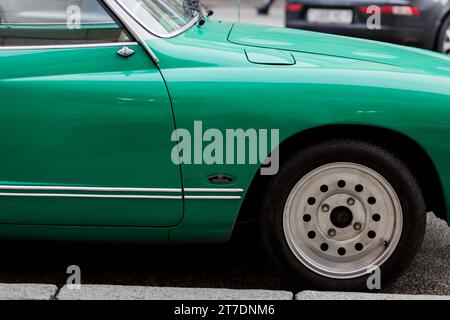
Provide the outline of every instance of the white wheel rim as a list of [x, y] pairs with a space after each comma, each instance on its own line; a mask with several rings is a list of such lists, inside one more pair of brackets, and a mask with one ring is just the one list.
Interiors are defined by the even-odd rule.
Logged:
[[400, 202], [394, 190], [387, 180], [370, 168], [358, 164], [341, 162], [322, 166], [310, 172], [299, 181], [290, 192], [284, 209], [283, 220], [284, 233], [288, 244], [292, 252], [301, 263], [314, 272], [326, 277], [338, 279], [348, 279], [360, 277], [372, 271], [374, 267], [380, 266], [391, 256], [399, 242], [402, 230], [403, 216]]

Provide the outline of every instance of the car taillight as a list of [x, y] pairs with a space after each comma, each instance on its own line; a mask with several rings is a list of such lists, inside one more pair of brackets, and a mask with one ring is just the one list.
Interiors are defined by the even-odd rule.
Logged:
[[[381, 14], [392, 15], [415, 16], [420, 16], [420, 9], [416, 7], [412, 6], [396, 6], [389, 5], [385, 6], [381, 6], [380, 8], [380, 12]], [[365, 6], [361, 6], [363, 7], [360, 7], [360, 12], [364, 14], [372, 14], [376, 12], [377, 11], [371, 10], [370, 11], [370, 7]]]
[[286, 6], [286, 10], [290, 12], [297, 12], [301, 11], [301, 10], [303, 6], [301, 4], [293, 3], [287, 3]]
[[396, 15], [407, 15], [412, 16], [410, 15], [419, 16], [420, 14], [420, 9], [416, 7], [410, 6], [392, 6], [392, 13]]

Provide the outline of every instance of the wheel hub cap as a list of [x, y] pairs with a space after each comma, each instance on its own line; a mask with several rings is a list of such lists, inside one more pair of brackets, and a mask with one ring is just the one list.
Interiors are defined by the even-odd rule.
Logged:
[[341, 206], [332, 210], [330, 217], [330, 219], [333, 225], [339, 228], [344, 228], [349, 227], [353, 219], [353, 215], [352, 212], [349, 208], [342, 206]]

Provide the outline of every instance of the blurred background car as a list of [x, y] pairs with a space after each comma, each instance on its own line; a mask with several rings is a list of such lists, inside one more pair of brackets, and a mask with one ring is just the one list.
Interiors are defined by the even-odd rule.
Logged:
[[[288, 0], [286, 6], [286, 23], [287, 27], [370, 39], [418, 47], [437, 51], [450, 55], [450, 0]], [[374, 12], [379, 12], [379, 24], [378, 28], [372, 23], [377, 22], [373, 20]], [[374, 5], [378, 7], [377, 11], [373, 10]]]

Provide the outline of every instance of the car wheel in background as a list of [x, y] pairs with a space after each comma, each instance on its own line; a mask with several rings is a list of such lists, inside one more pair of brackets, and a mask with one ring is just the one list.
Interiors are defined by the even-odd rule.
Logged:
[[444, 22], [438, 37], [438, 45], [437, 50], [442, 53], [449, 55], [450, 55], [450, 15]]
[[379, 267], [382, 287], [408, 266], [422, 242], [425, 229], [426, 220], [424, 200], [417, 182], [405, 164], [387, 150], [366, 142], [343, 139], [325, 142], [306, 148], [290, 157], [283, 165], [279, 173], [272, 182], [264, 199], [260, 229], [263, 243], [267, 254], [281, 269], [292, 287], [299, 288], [306, 284], [315, 288], [335, 290], [367, 290], [367, 280], [374, 268]]

